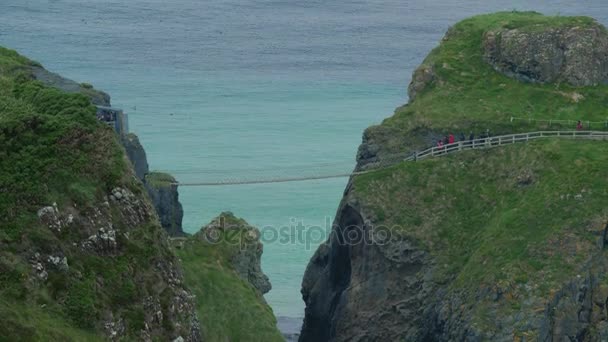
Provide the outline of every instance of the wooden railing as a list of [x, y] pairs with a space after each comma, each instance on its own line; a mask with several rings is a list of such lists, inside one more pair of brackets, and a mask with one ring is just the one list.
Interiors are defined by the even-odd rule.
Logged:
[[539, 131], [537, 132], [522, 133], [482, 138], [471, 140], [461, 141], [439, 147], [439, 146], [434, 147], [415, 153], [403, 160], [408, 161], [415, 161], [438, 156], [443, 156], [448, 154], [465, 150], [478, 149], [482, 149], [501, 146], [543, 138], [556, 138], [579, 139], [608, 140], [608, 132], [604, 131]]

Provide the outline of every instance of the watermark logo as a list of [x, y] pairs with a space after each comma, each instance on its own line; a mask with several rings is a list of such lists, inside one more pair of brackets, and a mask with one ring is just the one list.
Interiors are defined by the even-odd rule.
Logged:
[[250, 244], [260, 242], [266, 245], [278, 244], [299, 246], [307, 250], [313, 249], [325, 241], [331, 240], [333, 244], [352, 246], [364, 244], [371, 245], [385, 245], [395, 238], [394, 230], [399, 228], [379, 225], [374, 225], [368, 222], [364, 224], [345, 226], [333, 225], [331, 217], [325, 217], [322, 224], [308, 224], [302, 219], [290, 218], [289, 224], [281, 226], [268, 225], [264, 226], [259, 230], [255, 228], [236, 225], [229, 225], [222, 216], [219, 221], [203, 230], [204, 239], [209, 243], [214, 244], [222, 243], [241, 246], [243, 248]]

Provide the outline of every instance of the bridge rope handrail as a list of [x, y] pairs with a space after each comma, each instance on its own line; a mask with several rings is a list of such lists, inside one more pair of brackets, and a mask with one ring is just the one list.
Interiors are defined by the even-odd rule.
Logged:
[[327, 175], [277, 178], [273, 179], [241, 180], [225, 180], [214, 182], [176, 182], [171, 184], [179, 186], [213, 186], [236, 185], [277, 183], [282, 183], [311, 180], [316, 180], [338, 178], [342, 178], [365, 174], [383, 169], [401, 162], [417, 161], [429, 158], [444, 156], [452, 153], [476, 149], [484, 149], [534, 140], [542, 138], [561, 138], [574, 139], [578, 138], [596, 140], [608, 140], [608, 131], [534, 131], [536, 132], [519, 133], [504, 135], [479, 138], [471, 140], [460, 141], [440, 146], [431, 147], [421, 151], [415, 152], [409, 155], [397, 154], [392, 157], [372, 163], [380, 166], [360, 171]]
[[535, 132], [519, 133], [481, 138], [456, 142], [455, 143], [432, 147], [422, 151], [413, 153], [412, 155], [404, 159], [404, 161], [414, 161], [429, 158], [427, 157], [443, 156], [455, 152], [472, 149], [480, 149], [506, 145], [513, 144], [519, 142], [525, 142], [541, 138], [566, 138], [573, 139], [577, 138], [592, 139], [608, 139], [608, 131], [537, 131]]

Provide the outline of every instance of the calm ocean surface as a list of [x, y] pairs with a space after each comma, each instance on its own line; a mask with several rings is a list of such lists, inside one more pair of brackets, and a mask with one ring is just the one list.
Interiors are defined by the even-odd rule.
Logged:
[[[0, 45], [12, 48], [42, 63], [49, 69], [76, 80], [91, 83], [111, 94], [114, 106], [123, 108], [130, 114], [130, 128], [142, 139], [152, 169], [173, 171], [180, 181], [212, 181], [224, 178], [259, 178], [341, 173], [352, 171], [357, 147], [364, 129], [390, 115], [395, 107], [407, 101], [406, 89], [412, 71], [438, 42], [450, 24], [471, 15], [499, 10], [536, 10], [547, 14], [590, 15], [608, 26], [608, 4], [605, 0], [549, 1], [459, 0], [391, 0], [379, 1], [352, 0], [298, 1], [275, 0], [0, 0]], [[267, 232], [263, 266], [273, 285], [273, 290], [266, 296], [277, 316], [303, 317], [303, 305], [299, 292], [301, 279], [309, 258], [320, 241], [319, 234], [333, 218], [347, 179], [331, 179], [305, 182], [215, 187], [181, 187], [180, 194], [185, 210], [185, 231], [194, 232], [222, 211], [230, 210]], [[276, 240], [272, 228], [288, 227], [302, 220], [305, 226], [317, 225], [309, 244]]]

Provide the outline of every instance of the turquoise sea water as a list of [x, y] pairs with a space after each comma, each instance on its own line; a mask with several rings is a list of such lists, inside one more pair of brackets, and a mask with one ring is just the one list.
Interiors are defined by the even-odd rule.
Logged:
[[[591, 15], [608, 25], [608, 3], [604, 0], [558, 1], [439, 0], [430, 2], [398, 0], [374, 1], [355, 0], [297, 1], [275, 0], [0, 0], [0, 43], [41, 62], [49, 69], [76, 80], [89, 82], [111, 94], [114, 106], [122, 107], [130, 114], [130, 129], [139, 135], [146, 149], [151, 168], [172, 171], [181, 182], [212, 181], [225, 178], [260, 178], [340, 173], [351, 171], [363, 129], [390, 115], [395, 107], [406, 102], [406, 89], [412, 71], [438, 42], [449, 25], [470, 15], [499, 10], [537, 10], [548, 14]], [[229, 210], [267, 231], [263, 267], [274, 287], [266, 297], [278, 316], [303, 317], [303, 305], [299, 293], [301, 278], [309, 258], [322, 238], [318, 233], [332, 220], [346, 183], [344, 178], [290, 183], [211, 187], [182, 187], [179, 194], [185, 209], [184, 228], [192, 233], [222, 211]], [[274, 232], [290, 233], [291, 229], [281, 229], [302, 221], [306, 226], [315, 225], [307, 242], [275, 239]]]

